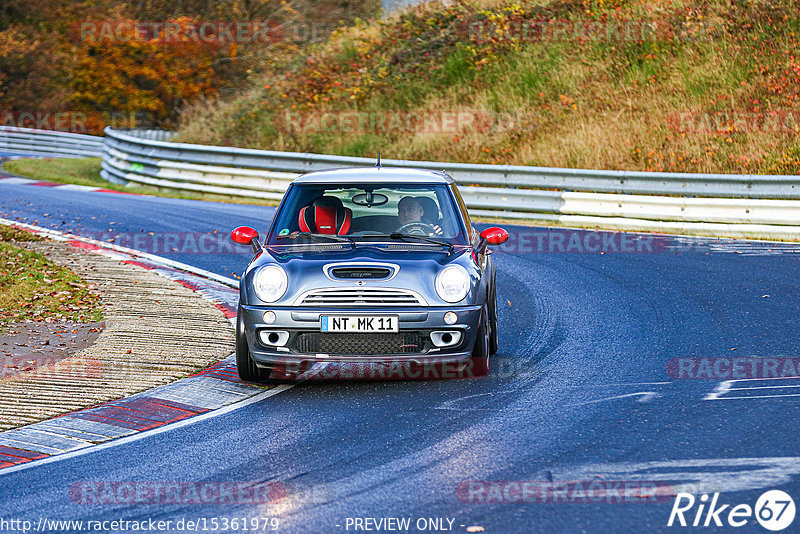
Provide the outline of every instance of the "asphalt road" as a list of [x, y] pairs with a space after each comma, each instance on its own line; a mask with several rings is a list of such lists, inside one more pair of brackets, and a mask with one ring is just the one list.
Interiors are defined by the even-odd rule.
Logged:
[[[725, 381], [721, 371], [700, 379], [675, 379], [666, 368], [675, 358], [760, 358], [798, 357], [799, 245], [663, 238], [638, 253], [613, 234], [509, 227], [518, 244], [496, 254], [501, 344], [489, 378], [468, 380], [384, 381], [312, 381], [238, 410], [126, 444], [0, 476], [0, 519], [101, 520], [204, 520], [209, 533], [212, 518], [278, 518], [280, 532], [356, 532], [356, 519], [377, 518], [410, 518], [410, 531], [465, 531], [479, 525], [487, 532], [601, 532], [706, 531], [767, 532], [752, 516], [742, 529], [726, 525], [728, 509], [720, 517], [724, 527], [666, 527], [675, 499], [583, 499], [577, 489], [608, 482], [695, 489], [694, 494], [721, 492], [719, 504], [753, 504], [766, 489], [780, 489], [800, 499], [800, 424], [796, 416], [800, 379]], [[95, 237], [105, 232], [125, 246], [135, 246], [135, 234], [178, 237], [165, 249], [143, 241], [140, 248], [226, 275], [243, 271], [248, 253], [200, 246], [198, 235], [223, 235], [242, 223], [264, 232], [273, 208], [65, 190], [0, 182], [0, 216]], [[264, 504], [234, 503], [132, 504], [111, 496], [102, 504], [82, 504], [76, 494], [86, 483], [139, 483], [271, 483], [280, 499]], [[569, 492], [521, 503], [518, 482], [567, 486]], [[650, 236], [631, 236], [638, 242], [652, 243]], [[444, 518], [439, 530], [427, 519]], [[785, 532], [800, 531], [799, 518]], [[697, 505], [685, 514], [693, 522]], [[191, 233], [197, 248], [186, 244]]]

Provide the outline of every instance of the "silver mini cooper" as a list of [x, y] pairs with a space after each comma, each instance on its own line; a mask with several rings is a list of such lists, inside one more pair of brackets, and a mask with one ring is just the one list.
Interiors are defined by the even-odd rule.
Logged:
[[509, 236], [502, 228], [488, 228], [479, 234], [470, 223], [468, 212], [452, 177], [444, 172], [378, 167], [311, 172], [290, 183], [262, 244], [255, 229], [239, 226], [230, 234], [235, 243], [252, 245], [255, 254], [242, 277], [236, 331], [236, 359], [240, 378], [247, 381], [261, 381], [290, 369], [308, 368], [311, 363], [402, 363], [410, 366], [445, 365], [458, 367], [461, 376], [483, 376], [489, 371], [489, 358], [498, 348], [498, 328], [494, 266], [487, 246], [503, 244]]

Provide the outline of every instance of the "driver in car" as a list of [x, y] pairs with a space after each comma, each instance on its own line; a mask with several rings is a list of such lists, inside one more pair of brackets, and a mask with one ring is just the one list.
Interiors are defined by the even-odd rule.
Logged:
[[424, 211], [423, 207], [419, 200], [411, 196], [404, 196], [398, 203], [398, 214], [399, 228], [403, 228], [407, 225], [417, 223], [422, 231], [426, 232], [429, 227], [431, 230], [428, 235], [440, 235], [444, 232], [439, 225], [428, 224], [423, 221]]

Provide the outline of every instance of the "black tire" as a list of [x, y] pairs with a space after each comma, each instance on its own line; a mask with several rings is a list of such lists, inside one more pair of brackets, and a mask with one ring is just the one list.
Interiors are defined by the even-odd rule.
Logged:
[[489, 372], [490, 340], [488, 307], [484, 306], [481, 311], [481, 315], [471, 358], [471, 375], [475, 377], [481, 377], [486, 376]]
[[495, 354], [498, 350], [499, 346], [498, 335], [498, 313], [496, 291], [494, 280], [488, 305], [490, 310], [489, 314], [490, 340], [490, 354]]
[[237, 314], [236, 341], [236, 361], [238, 374], [241, 380], [248, 382], [258, 382], [268, 380], [271, 373], [271, 369], [258, 367], [253, 360], [250, 353], [244, 329], [244, 324], [242, 320], [242, 313], [240, 308]]

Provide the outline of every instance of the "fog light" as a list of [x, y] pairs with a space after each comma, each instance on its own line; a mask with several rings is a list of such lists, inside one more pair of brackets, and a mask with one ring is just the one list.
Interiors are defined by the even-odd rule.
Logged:
[[275, 331], [261, 330], [259, 333], [260, 339], [263, 345], [277, 347], [281, 347], [285, 346], [289, 338], [289, 331]]
[[455, 312], [449, 311], [451, 312], [446, 312], [444, 315], [444, 320], [446, 324], [450, 325], [454, 324], [457, 320], [457, 315]]
[[435, 347], [443, 348], [446, 347], [451, 347], [457, 345], [462, 340], [462, 333], [459, 331], [435, 331], [430, 334], [431, 340]]
[[275, 322], [276, 318], [276, 314], [272, 311], [266, 311], [263, 316], [264, 322], [267, 324], [271, 324]]

